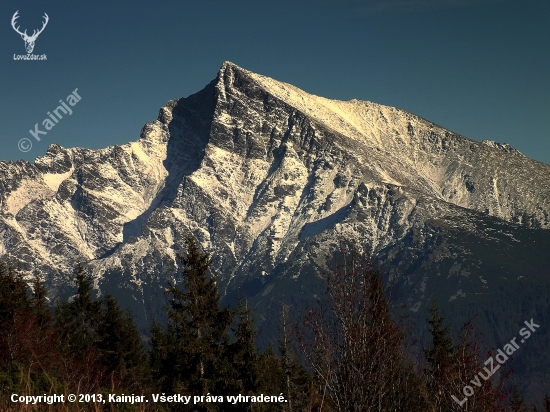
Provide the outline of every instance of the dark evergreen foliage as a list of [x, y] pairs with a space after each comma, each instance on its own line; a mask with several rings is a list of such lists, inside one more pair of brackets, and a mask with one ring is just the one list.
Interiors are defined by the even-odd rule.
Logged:
[[28, 287], [16, 269], [10, 265], [0, 261], [0, 324], [3, 330], [7, 331], [13, 329], [16, 323], [18, 314], [23, 314], [29, 306], [29, 298]]
[[521, 394], [516, 386], [513, 386], [511, 390], [510, 404], [510, 408], [511, 412], [528, 412], [526, 407], [525, 402]]
[[147, 386], [150, 382], [150, 374], [147, 356], [142, 343], [141, 337], [130, 314], [120, 309], [116, 300], [108, 294], [102, 301], [102, 308], [97, 330], [98, 338], [97, 348], [101, 354], [102, 362], [105, 366], [108, 379], [107, 383], [115, 381], [121, 383], [124, 388], [137, 391]]
[[428, 324], [428, 329], [432, 337], [430, 349], [424, 349], [424, 354], [426, 361], [426, 367], [424, 371], [428, 390], [432, 395], [435, 406], [444, 412], [453, 410], [453, 400], [451, 395], [460, 396], [461, 387], [451, 387], [452, 378], [455, 374], [458, 367], [457, 356], [457, 349], [450, 334], [450, 326], [444, 326], [444, 319], [440, 314], [440, 310], [434, 299], [429, 309], [430, 317], [426, 320]]
[[220, 307], [221, 296], [219, 294], [215, 278], [209, 274], [210, 258], [208, 254], [201, 251], [194, 238], [189, 237], [186, 242], [187, 250], [185, 256], [178, 256], [183, 267], [182, 278], [182, 290], [173, 284], [168, 288], [171, 298], [166, 331], [162, 331], [158, 325], [154, 325], [152, 332], [152, 361], [154, 368], [154, 378], [160, 382], [162, 391], [193, 395], [220, 394], [234, 394], [228, 390], [235, 389], [236, 385], [230, 359], [231, 351], [229, 332], [236, 311]]
[[313, 382], [311, 377], [300, 360], [294, 349], [294, 340], [291, 331], [292, 327], [289, 318], [289, 312], [288, 307], [283, 303], [281, 314], [281, 337], [279, 340], [279, 347], [281, 368], [283, 373], [283, 382], [284, 392], [287, 402], [283, 407], [283, 411], [299, 411], [306, 410], [311, 400]]
[[429, 310], [431, 317], [427, 319], [429, 325], [428, 329], [432, 336], [432, 345], [430, 349], [425, 349], [424, 352], [427, 363], [427, 369], [426, 374], [434, 377], [434, 389], [436, 389], [437, 383], [437, 379], [445, 374], [449, 367], [453, 367], [456, 359], [456, 349], [453, 343], [453, 339], [450, 335], [450, 326], [444, 326], [444, 319], [440, 314], [440, 310], [435, 300], [432, 300], [432, 304]]
[[258, 361], [258, 355], [256, 347], [255, 338], [256, 333], [249, 308], [245, 307], [240, 300], [237, 309], [237, 316], [238, 322], [234, 330], [235, 341], [230, 346], [229, 358], [231, 361], [231, 367], [234, 371], [233, 378], [234, 384], [233, 393], [240, 393], [244, 395], [254, 395], [258, 387], [258, 371], [257, 367]]
[[[310, 328], [309, 340], [304, 328], [298, 328], [302, 346], [313, 370], [313, 376], [300, 360], [291, 331], [296, 327], [284, 305], [281, 317], [281, 328], [276, 353], [270, 345], [264, 353], [257, 352], [253, 315], [245, 300], [240, 300], [235, 309], [221, 306], [221, 299], [215, 277], [210, 271], [210, 258], [192, 237], [186, 240], [186, 254], [179, 257], [182, 267], [182, 279], [169, 287], [168, 323], [165, 327], [152, 322], [148, 356], [130, 313], [121, 309], [112, 295], [94, 299], [93, 280], [79, 264], [74, 272], [75, 294], [69, 301], [58, 302], [53, 315], [49, 307], [47, 293], [37, 271], [29, 287], [18, 269], [5, 262], [0, 262], [0, 410], [178, 411], [228, 411], [274, 412], [323, 411], [445, 412], [466, 410], [473, 412], [520, 412], [537, 410], [534, 405], [528, 406], [517, 388], [512, 388], [507, 399], [501, 388], [488, 381], [483, 383], [468, 400], [467, 409], [462, 409], [449, 395], [459, 393], [484, 360], [470, 328], [463, 327], [459, 342], [455, 343], [434, 301], [427, 322], [432, 337], [430, 346], [424, 350], [424, 365], [409, 358], [402, 327], [392, 320], [390, 303], [380, 275], [367, 260], [352, 254], [345, 255], [343, 266], [328, 277], [327, 302], [324, 313], [311, 311], [306, 320], [305, 329]], [[9, 394], [34, 395], [80, 393], [163, 394], [232, 396], [283, 395], [286, 402], [268, 403], [239, 403], [157, 404], [135, 405], [125, 404], [64, 406], [56, 409], [43, 404], [30, 409], [10, 403]], [[546, 396], [543, 403], [544, 411], [550, 412], [550, 399]]]
[[97, 333], [97, 329], [99, 325], [100, 317], [101, 302], [93, 300], [92, 296], [93, 284], [93, 280], [86, 272], [82, 265], [79, 264], [75, 270], [74, 279], [77, 288], [76, 294], [70, 302], [60, 302], [56, 308], [55, 321], [57, 329], [60, 335], [60, 345], [62, 345], [62, 349], [71, 353], [78, 357], [84, 357], [91, 349], [96, 348], [99, 338]]
[[33, 284], [33, 296], [31, 300], [31, 307], [36, 317], [38, 324], [43, 327], [48, 327], [52, 321], [53, 317], [48, 305], [47, 292], [40, 278], [40, 273], [36, 270], [33, 275], [34, 275]]

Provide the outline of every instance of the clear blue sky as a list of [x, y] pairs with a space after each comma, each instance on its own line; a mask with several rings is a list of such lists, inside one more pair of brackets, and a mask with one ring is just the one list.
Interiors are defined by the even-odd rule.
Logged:
[[[229, 60], [245, 68], [295, 85], [311, 93], [335, 99], [362, 99], [402, 108], [475, 140], [489, 139], [510, 144], [531, 158], [550, 164], [550, 2], [546, 0], [370, 0], [188, 1], [184, 0], [42, 1], [3, 1], [0, 5], [0, 160], [34, 159], [44, 154], [50, 144], [96, 148], [138, 140], [142, 125], [157, 118], [158, 111], [168, 100], [186, 96], [199, 90], [214, 78], [223, 61]], [[73, 114], [64, 118], [37, 143], [28, 132], [76, 88], [83, 99], [72, 108]], [[18, 25], [29, 34], [40, 27], [44, 11], [49, 15], [49, 23], [37, 40], [33, 54], [47, 54], [47, 61], [14, 61], [13, 54], [25, 54], [24, 42], [9, 24], [16, 9], [19, 13]], [[26, 154], [19, 151], [17, 145], [21, 138], [31, 138], [34, 147]]]

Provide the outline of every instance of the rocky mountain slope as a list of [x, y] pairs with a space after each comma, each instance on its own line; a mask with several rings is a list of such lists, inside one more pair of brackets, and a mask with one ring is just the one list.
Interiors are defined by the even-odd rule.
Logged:
[[[395, 284], [396, 300], [409, 303], [409, 312], [418, 318], [418, 334], [424, 333], [423, 319], [430, 296], [436, 297], [455, 326], [478, 312], [488, 343], [495, 346], [514, 337], [526, 318], [550, 319], [549, 305], [545, 293], [549, 285], [550, 207], [550, 166], [530, 159], [506, 144], [472, 141], [406, 111], [366, 101], [337, 101], [313, 96], [293, 86], [247, 71], [226, 61], [213, 81], [195, 95], [169, 102], [160, 111], [158, 119], [145, 125], [138, 141], [97, 150], [51, 146], [45, 156], [33, 162], [0, 162], [0, 256], [9, 254], [28, 272], [38, 268], [46, 278], [52, 297], [69, 293], [71, 272], [77, 262], [84, 262], [94, 274], [98, 293], [110, 292], [124, 301], [145, 329], [153, 317], [162, 318], [166, 282], [178, 272], [176, 255], [190, 232], [214, 255], [214, 271], [229, 302], [236, 296], [247, 296], [257, 314], [261, 338], [268, 339], [276, 328], [276, 312], [283, 299], [298, 309], [319, 299], [323, 293], [322, 277], [328, 253], [337, 249], [338, 238], [354, 239], [359, 247], [375, 253]], [[534, 362], [538, 350], [543, 351], [550, 334], [545, 328], [527, 346], [525, 356], [516, 365], [525, 381], [543, 382], [549, 378], [550, 359]]]

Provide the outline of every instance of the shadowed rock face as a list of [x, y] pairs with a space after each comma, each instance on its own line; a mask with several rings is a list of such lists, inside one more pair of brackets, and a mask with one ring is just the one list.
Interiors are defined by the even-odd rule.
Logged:
[[[276, 314], [283, 299], [297, 309], [317, 301], [325, 293], [321, 281], [328, 255], [337, 249], [338, 239], [354, 239], [358, 248], [378, 254], [380, 263], [396, 284], [397, 300], [408, 303], [412, 314], [419, 317], [418, 335], [422, 335], [425, 304], [434, 294], [457, 325], [476, 312], [483, 312], [482, 327], [491, 345], [514, 337], [520, 324], [535, 313], [550, 318], [542, 291], [548, 284], [548, 257], [542, 254], [550, 245], [550, 166], [529, 159], [506, 144], [473, 141], [402, 110], [365, 101], [336, 101], [310, 95], [293, 86], [244, 70], [226, 61], [215, 80], [195, 95], [168, 102], [154, 122], [145, 124], [138, 141], [101, 150], [69, 149], [53, 146], [33, 164], [25, 162], [0, 162], [0, 254], [9, 254], [29, 272], [36, 268], [42, 271], [53, 296], [67, 294], [72, 267], [84, 261], [96, 277], [98, 293], [109, 292], [120, 298], [146, 328], [152, 316], [162, 319], [165, 285], [178, 272], [176, 255], [191, 232], [214, 257], [213, 269], [229, 303], [235, 295], [247, 296], [257, 316], [261, 339], [267, 341], [275, 330]], [[534, 355], [526, 354], [522, 373], [544, 378], [543, 366], [528, 363]]]

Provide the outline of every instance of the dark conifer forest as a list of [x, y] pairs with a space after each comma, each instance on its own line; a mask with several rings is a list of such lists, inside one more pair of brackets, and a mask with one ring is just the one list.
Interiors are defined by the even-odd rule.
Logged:
[[[339, 265], [326, 273], [326, 296], [317, 308], [309, 308], [300, 316], [293, 318], [285, 303], [281, 302], [278, 336], [265, 350], [259, 352], [255, 339], [254, 313], [243, 297], [232, 307], [223, 307], [216, 279], [210, 271], [211, 256], [203, 251], [194, 238], [187, 238], [185, 255], [179, 257], [182, 269], [181, 277], [167, 287], [166, 323], [152, 322], [148, 336], [141, 335], [129, 312], [122, 310], [116, 299], [109, 295], [94, 298], [93, 280], [80, 264], [74, 270], [74, 294], [69, 300], [50, 303], [38, 272], [31, 281], [23, 278], [19, 269], [7, 261], [0, 263], [0, 411], [232, 411], [453, 412], [550, 412], [550, 398], [525, 400], [518, 389], [506, 383], [511, 372], [503, 368], [491, 377], [484, 362], [492, 353], [483, 353], [472, 322], [465, 321], [458, 337], [451, 336], [450, 321], [442, 317], [437, 302], [433, 302], [426, 324], [431, 336], [431, 342], [420, 344], [411, 337], [405, 319], [395, 319], [388, 287], [369, 259], [343, 246]], [[20, 400], [33, 396], [47, 397], [62, 394], [64, 402], [28, 404]], [[71, 394], [76, 395], [76, 403], [66, 399]]]

